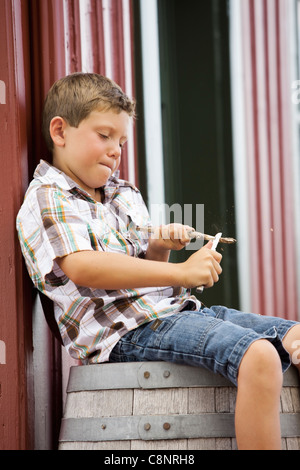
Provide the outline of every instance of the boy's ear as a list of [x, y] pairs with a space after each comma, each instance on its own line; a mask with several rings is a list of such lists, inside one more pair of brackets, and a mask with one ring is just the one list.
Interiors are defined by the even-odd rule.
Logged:
[[67, 124], [65, 120], [61, 117], [60, 116], [56, 116], [51, 120], [49, 129], [50, 135], [55, 145], [60, 147], [64, 147], [65, 143], [65, 131]]

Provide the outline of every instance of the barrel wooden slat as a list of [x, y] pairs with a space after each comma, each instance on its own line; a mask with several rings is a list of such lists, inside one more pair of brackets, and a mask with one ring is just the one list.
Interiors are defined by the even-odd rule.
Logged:
[[295, 387], [284, 387], [281, 394], [281, 412], [284, 413], [300, 413], [300, 399], [299, 388]]
[[[202, 369], [156, 362], [146, 363], [106, 364], [94, 366], [82, 366], [71, 369], [67, 398], [60, 438], [60, 449], [135, 450], [233, 450], [237, 448], [234, 432], [234, 415], [236, 396], [236, 388], [225, 379]], [[281, 447], [288, 450], [300, 449], [300, 404], [299, 379], [296, 369], [291, 369], [284, 375], [284, 385], [281, 396], [281, 414], [283, 434]], [[164, 429], [165, 423], [170, 427]]]
[[129, 416], [133, 414], [134, 390], [127, 389], [125, 390], [106, 390], [79, 392], [68, 394], [65, 409], [65, 418], [90, 418], [120, 416]]

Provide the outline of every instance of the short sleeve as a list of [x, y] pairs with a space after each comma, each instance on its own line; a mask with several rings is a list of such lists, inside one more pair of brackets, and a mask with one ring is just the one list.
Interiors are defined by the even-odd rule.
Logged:
[[68, 197], [58, 187], [45, 185], [38, 188], [34, 193], [34, 197], [29, 195], [18, 215], [17, 224], [18, 232], [22, 250], [31, 278], [35, 284], [44, 283], [47, 275], [51, 274], [50, 278], [54, 278], [58, 281], [59, 277], [63, 275], [55, 261], [56, 258], [65, 256], [72, 253], [80, 251], [93, 250], [89, 233], [88, 224], [76, 209]]

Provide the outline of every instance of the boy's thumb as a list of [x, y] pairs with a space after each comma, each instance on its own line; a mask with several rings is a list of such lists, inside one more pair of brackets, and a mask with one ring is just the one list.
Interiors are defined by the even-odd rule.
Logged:
[[204, 246], [208, 249], [211, 249], [213, 244], [213, 240], [211, 240]]

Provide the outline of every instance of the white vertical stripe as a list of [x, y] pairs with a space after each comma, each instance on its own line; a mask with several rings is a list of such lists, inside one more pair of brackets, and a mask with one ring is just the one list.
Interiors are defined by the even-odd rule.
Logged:
[[[129, 0], [123, 0], [123, 26], [124, 36], [123, 40], [124, 46], [124, 52], [125, 74], [125, 91], [128, 96], [132, 98], [133, 89], [132, 84], [132, 71], [131, 42], [130, 13], [130, 9]], [[134, 141], [133, 124], [131, 123], [129, 130], [128, 141], [127, 145], [128, 153], [128, 178], [131, 183], [135, 184], [135, 171], [134, 148]]]
[[70, 65], [71, 61], [70, 55], [70, 51], [69, 24], [69, 14], [67, 4], [67, 0], [63, 0], [63, 6], [64, 24], [65, 36], [64, 34], [65, 40], [65, 67], [65, 71], [67, 75], [70, 74]]
[[[292, 95], [294, 91], [291, 84], [291, 100], [293, 124], [293, 164], [294, 184], [295, 216], [295, 246], [297, 251], [295, 255], [297, 258], [297, 281], [298, 303], [298, 319], [300, 322], [300, 242], [299, 244], [300, 236], [300, 163], [299, 159], [300, 151], [300, 118], [299, 105], [292, 102]], [[300, 58], [300, 46], [299, 37], [296, 33], [300, 34], [300, 2], [296, 0], [289, 3], [290, 43], [291, 59], [290, 63], [292, 68], [291, 72], [291, 76], [295, 81], [300, 79], [300, 71], [298, 68], [298, 62]], [[297, 22], [298, 24], [299, 31], [297, 31]]]
[[125, 74], [125, 92], [132, 98], [132, 71], [131, 48], [131, 42], [130, 15], [130, 11], [129, 0], [122, 0], [123, 14], [123, 24], [124, 36], [123, 40], [124, 44], [124, 52]]
[[241, 20], [241, 9], [240, 0], [231, 0], [230, 6], [231, 10], [230, 15], [230, 54], [232, 101], [233, 143], [234, 171], [235, 195], [235, 201], [238, 245], [237, 243], [238, 257], [239, 289], [240, 297], [240, 308], [244, 311], [251, 311], [251, 283], [249, 243], [249, 223], [247, 169], [247, 157], [245, 127], [245, 115], [243, 65], [243, 55], [242, 48], [243, 40]]
[[142, 48], [143, 75], [145, 128], [146, 161], [149, 211], [154, 224], [163, 223], [160, 217], [157, 221], [157, 216], [150, 206], [165, 203], [164, 178], [163, 151], [162, 128], [161, 103], [160, 76], [159, 51], [158, 16], [157, 15], [157, 0], [140, 0], [141, 22]]
[[91, 52], [93, 49], [93, 41], [92, 37], [90, 24], [91, 6], [90, 0], [79, 0], [80, 18], [81, 42], [81, 53], [82, 67], [82, 71], [88, 73], [93, 72], [93, 55]]
[[103, 6], [103, 21], [104, 41], [105, 63], [105, 75], [110, 78], [114, 80], [113, 73], [113, 59], [112, 44], [111, 10], [111, 0], [103, 0], [102, 4]]

